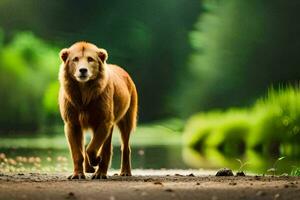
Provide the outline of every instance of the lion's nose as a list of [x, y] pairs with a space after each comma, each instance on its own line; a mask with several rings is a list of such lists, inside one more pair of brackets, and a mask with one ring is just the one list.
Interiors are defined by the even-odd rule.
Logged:
[[81, 74], [86, 74], [88, 70], [85, 68], [80, 68], [79, 71]]

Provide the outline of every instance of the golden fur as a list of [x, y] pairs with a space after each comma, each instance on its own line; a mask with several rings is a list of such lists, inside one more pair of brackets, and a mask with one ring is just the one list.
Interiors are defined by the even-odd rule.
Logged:
[[[107, 51], [87, 42], [77, 42], [69, 48], [61, 50], [60, 55], [62, 62], [60, 68], [59, 79], [60, 83], [59, 102], [60, 110], [65, 126], [65, 133], [68, 140], [74, 166], [74, 172], [70, 179], [85, 178], [84, 172], [95, 172], [94, 166], [99, 166], [92, 178], [106, 178], [107, 171], [110, 163], [112, 147], [111, 142], [113, 128], [115, 124], [119, 127], [121, 134], [122, 144], [121, 148], [122, 152], [121, 171], [120, 176], [131, 176], [131, 163], [129, 139], [131, 133], [136, 125], [138, 98], [136, 88], [132, 80], [126, 71], [115, 65], [107, 64], [106, 61], [108, 57]], [[93, 136], [85, 151], [84, 144], [84, 136], [83, 131], [88, 128], [92, 130]]]

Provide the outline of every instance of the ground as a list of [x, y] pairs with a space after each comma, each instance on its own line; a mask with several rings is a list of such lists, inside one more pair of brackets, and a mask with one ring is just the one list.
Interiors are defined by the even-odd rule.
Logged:
[[65, 199], [81, 199], [88, 200], [96, 199], [119, 200], [135, 200], [144, 199], [148, 200], [169, 199], [182, 199], [186, 200], [199, 199], [206, 199], [210, 200], [227, 199], [233, 200], [238, 199], [300, 199], [300, 178], [296, 177], [282, 176], [279, 177], [265, 176], [227, 177], [217, 177], [212, 174], [206, 175], [198, 171], [188, 170], [161, 170], [157, 171], [141, 170], [137, 170], [134, 177], [122, 177], [114, 175], [110, 176], [107, 180], [90, 180], [90, 176], [85, 180], [70, 181], [66, 179], [67, 174], [63, 173], [10, 173], [0, 174], [0, 199], [50, 199], [56, 200]]

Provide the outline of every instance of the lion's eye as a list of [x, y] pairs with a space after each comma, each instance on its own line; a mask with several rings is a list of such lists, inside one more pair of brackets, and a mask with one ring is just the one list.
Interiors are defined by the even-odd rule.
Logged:
[[73, 62], [78, 62], [79, 60], [79, 58], [78, 57], [74, 57], [73, 60]]
[[91, 57], [87, 57], [87, 61], [90, 62], [94, 62], [94, 59]]

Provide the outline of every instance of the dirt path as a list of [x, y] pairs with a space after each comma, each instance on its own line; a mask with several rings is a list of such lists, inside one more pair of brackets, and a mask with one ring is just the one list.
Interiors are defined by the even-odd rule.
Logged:
[[[296, 177], [262, 177], [258, 176], [236, 177], [216, 177], [212, 175], [204, 175], [200, 173], [188, 171], [183, 172], [179, 171], [167, 171], [149, 172], [145, 173], [142, 171], [136, 176], [127, 178], [116, 176], [111, 176], [106, 180], [90, 180], [70, 181], [66, 180], [67, 174], [47, 174], [43, 173], [19, 174], [0, 174], [0, 199], [6, 200], [11, 199], [51, 199], [55, 200], [66, 199], [82, 199], [87, 200], [92, 199], [123, 200], [135, 200], [144, 199], [148, 200], [169, 199], [181, 199], [185, 200], [200, 199], [216, 200], [225, 199], [231, 200], [240, 199], [300, 199], [300, 178]], [[157, 175], [149, 176], [151, 173]]]

